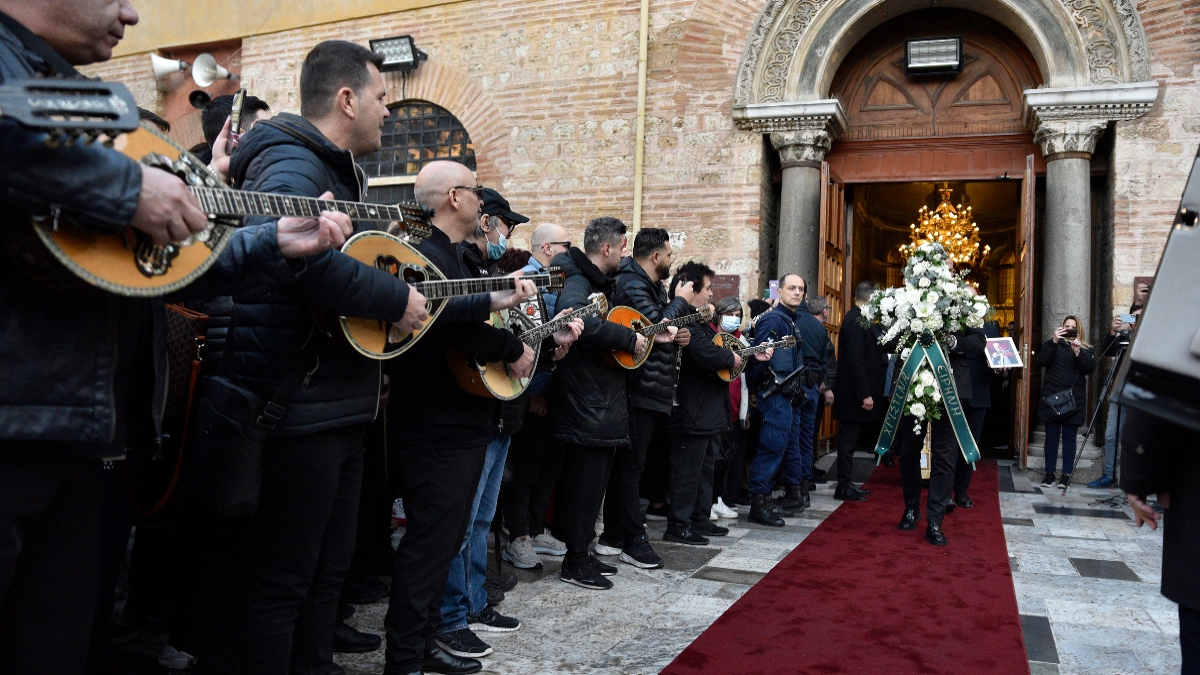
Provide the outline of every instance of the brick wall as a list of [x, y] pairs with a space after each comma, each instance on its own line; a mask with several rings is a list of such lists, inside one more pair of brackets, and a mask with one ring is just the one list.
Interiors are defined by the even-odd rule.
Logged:
[[[406, 83], [397, 73], [386, 76], [394, 100], [419, 97], [447, 108], [463, 122], [474, 142], [480, 181], [499, 188], [517, 209], [535, 220], [563, 224], [577, 242], [589, 218], [613, 214], [631, 223], [638, 56], [638, 2], [568, 2], [561, 0], [488, 0], [435, 7], [244, 38], [240, 58], [244, 85], [278, 111], [297, 111], [300, 64], [306, 51], [322, 39], [341, 38], [364, 44], [369, 39], [410, 33], [430, 57]], [[682, 260], [702, 259], [722, 273], [741, 274], [743, 295], [757, 295], [764, 189], [762, 138], [734, 128], [730, 119], [733, 82], [745, 40], [766, 0], [653, 0], [651, 18], [642, 224], [670, 229]], [[1137, 5], [1148, 36], [1153, 76], [1164, 84], [1159, 104], [1147, 118], [1118, 125], [1115, 142], [1113, 304], [1127, 307], [1133, 277], [1152, 273], [1200, 136], [1200, 88], [1196, 81], [1200, 44], [1196, 39], [1200, 0], [1144, 0]], [[146, 56], [120, 58], [91, 71], [130, 84], [141, 105], [161, 109], [162, 93], [152, 80]], [[515, 239], [522, 246], [531, 228], [525, 228]]]

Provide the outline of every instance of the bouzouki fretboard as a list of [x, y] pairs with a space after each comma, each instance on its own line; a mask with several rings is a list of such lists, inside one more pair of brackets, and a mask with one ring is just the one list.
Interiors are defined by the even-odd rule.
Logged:
[[432, 233], [423, 209], [416, 204], [400, 203], [395, 205], [375, 204], [335, 200], [197, 186], [192, 186], [191, 190], [200, 202], [202, 210], [214, 216], [318, 217], [324, 211], [336, 211], [349, 215], [353, 220], [367, 222], [400, 222], [409, 234], [424, 239]]

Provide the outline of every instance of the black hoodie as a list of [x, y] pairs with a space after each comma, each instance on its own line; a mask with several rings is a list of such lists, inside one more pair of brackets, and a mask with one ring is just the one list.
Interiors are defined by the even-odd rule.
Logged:
[[[409, 290], [406, 284], [386, 272], [359, 263], [334, 249], [305, 259], [302, 271], [294, 282], [259, 288], [233, 296], [234, 304], [228, 339], [229, 358], [223, 359], [222, 368], [226, 376], [268, 400], [289, 371], [306, 366], [298, 362], [300, 353], [308, 339], [320, 339], [318, 361], [311, 375], [295, 395], [274, 436], [295, 436], [371, 421], [376, 415], [380, 385], [380, 362], [364, 357], [345, 345], [318, 338], [311, 310], [312, 306], [335, 314], [397, 322], [404, 315]], [[230, 173], [241, 189], [314, 197], [331, 190], [337, 200], [362, 201], [362, 180], [350, 152], [339, 149], [306, 120], [296, 115], [282, 114], [248, 132], [232, 155]]]

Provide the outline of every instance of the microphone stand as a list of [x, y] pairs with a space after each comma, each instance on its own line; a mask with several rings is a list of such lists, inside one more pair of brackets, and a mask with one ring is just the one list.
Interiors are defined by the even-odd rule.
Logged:
[[[1129, 343], [1129, 337], [1121, 337], [1119, 333], [1116, 340], [1110, 345], [1110, 350], [1113, 343], [1118, 347], [1100, 395], [1099, 399], [1093, 412], [1086, 432], [1080, 447], [1086, 447], [1086, 444], [1094, 429], [1101, 407], [1106, 401], [1120, 364]], [[1113, 477], [1115, 481], [1120, 451], [1121, 419], [1121, 412], [1119, 408], [1114, 412], [1117, 416], [1114, 443], [1115, 448]], [[1099, 358], [1103, 358], [1105, 354], [1101, 354]]]

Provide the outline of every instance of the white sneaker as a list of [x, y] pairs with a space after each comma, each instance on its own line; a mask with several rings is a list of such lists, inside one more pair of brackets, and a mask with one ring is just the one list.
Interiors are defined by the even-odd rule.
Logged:
[[592, 550], [598, 555], [609, 556], [619, 555], [623, 552], [621, 548], [607, 545], [598, 539], [591, 546]]
[[712, 506], [712, 513], [717, 515], [721, 518], [732, 519], [736, 519], [738, 516], [738, 512], [730, 507], [724, 504], [722, 498], [718, 497], [718, 502]]
[[185, 670], [194, 666], [197, 660], [194, 656], [176, 649], [168, 643], [163, 648], [157, 660], [160, 666], [169, 670]]
[[567, 548], [566, 544], [556, 538], [547, 531], [532, 538], [534, 552], [554, 556], [564, 556], [567, 552]]
[[406, 525], [406, 516], [402, 498], [397, 498], [392, 505], [391, 515], [391, 519], [394, 526], [401, 526]]

